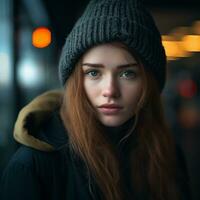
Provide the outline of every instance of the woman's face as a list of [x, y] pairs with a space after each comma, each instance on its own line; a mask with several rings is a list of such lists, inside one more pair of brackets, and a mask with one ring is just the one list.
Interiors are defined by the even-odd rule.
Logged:
[[110, 44], [103, 44], [92, 48], [84, 54], [81, 67], [82, 66], [84, 77], [84, 88], [87, 96], [92, 105], [97, 112], [97, 116], [101, 123], [107, 126], [112, 126], [112, 127], [121, 125], [133, 116], [138, 102], [142, 94], [142, 86], [143, 84], [142, 71], [140, 67], [133, 56], [127, 51], [119, 47], [114, 46]]

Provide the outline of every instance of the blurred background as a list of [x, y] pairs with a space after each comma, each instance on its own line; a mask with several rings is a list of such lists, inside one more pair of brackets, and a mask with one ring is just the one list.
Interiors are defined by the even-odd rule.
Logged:
[[[17, 147], [12, 135], [15, 120], [20, 109], [36, 96], [44, 91], [61, 87], [57, 75], [57, 68], [59, 56], [66, 37], [77, 19], [80, 16], [89, 0], [0, 0], [0, 176], [9, 159]], [[162, 35], [163, 44], [166, 51], [168, 62], [168, 82], [162, 95], [163, 97], [167, 120], [171, 128], [176, 140], [180, 145], [185, 155], [191, 181], [191, 188], [193, 199], [200, 200], [200, 161], [199, 157], [200, 153], [200, 79], [200, 0], [144, 0], [145, 4], [150, 10]]]

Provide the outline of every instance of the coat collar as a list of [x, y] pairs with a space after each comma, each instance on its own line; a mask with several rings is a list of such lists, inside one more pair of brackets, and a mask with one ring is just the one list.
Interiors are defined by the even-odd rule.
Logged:
[[[47, 122], [47, 119], [52, 120], [56, 120], [56, 117], [53, 117], [52, 112], [59, 108], [62, 100], [63, 92], [58, 90], [52, 90], [54, 91], [49, 91], [37, 97], [20, 111], [16, 122], [14, 128], [14, 139], [18, 142], [26, 146], [28, 146], [38, 150], [47, 151], [52, 151], [58, 148], [59, 144], [57, 139], [53, 140], [53, 137], [48, 137], [44, 130], [47, 124], [49, 125], [49, 131], [52, 127], [50, 126], [55, 126], [55, 123], [51, 123]], [[43, 125], [46, 124], [45, 126]]]

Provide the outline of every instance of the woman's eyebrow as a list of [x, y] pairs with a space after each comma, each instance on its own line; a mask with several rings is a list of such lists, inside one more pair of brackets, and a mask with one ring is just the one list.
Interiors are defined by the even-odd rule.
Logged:
[[[88, 66], [98, 68], [104, 68], [106, 67], [102, 64], [94, 63], [83, 63], [82, 66]], [[138, 66], [138, 63], [128, 63], [130, 64], [126, 64], [118, 65], [117, 68], [120, 69], [129, 67], [133, 67]]]

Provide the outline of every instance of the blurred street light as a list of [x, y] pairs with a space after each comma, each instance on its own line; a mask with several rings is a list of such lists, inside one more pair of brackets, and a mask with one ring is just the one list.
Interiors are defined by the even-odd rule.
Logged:
[[32, 38], [32, 42], [33, 46], [37, 47], [38, 48], [44, 48], [50, 45], [51, 41], [51, 32], [48, 28], [44, 27], [40, 27], [38, 28], [33, 31]]

